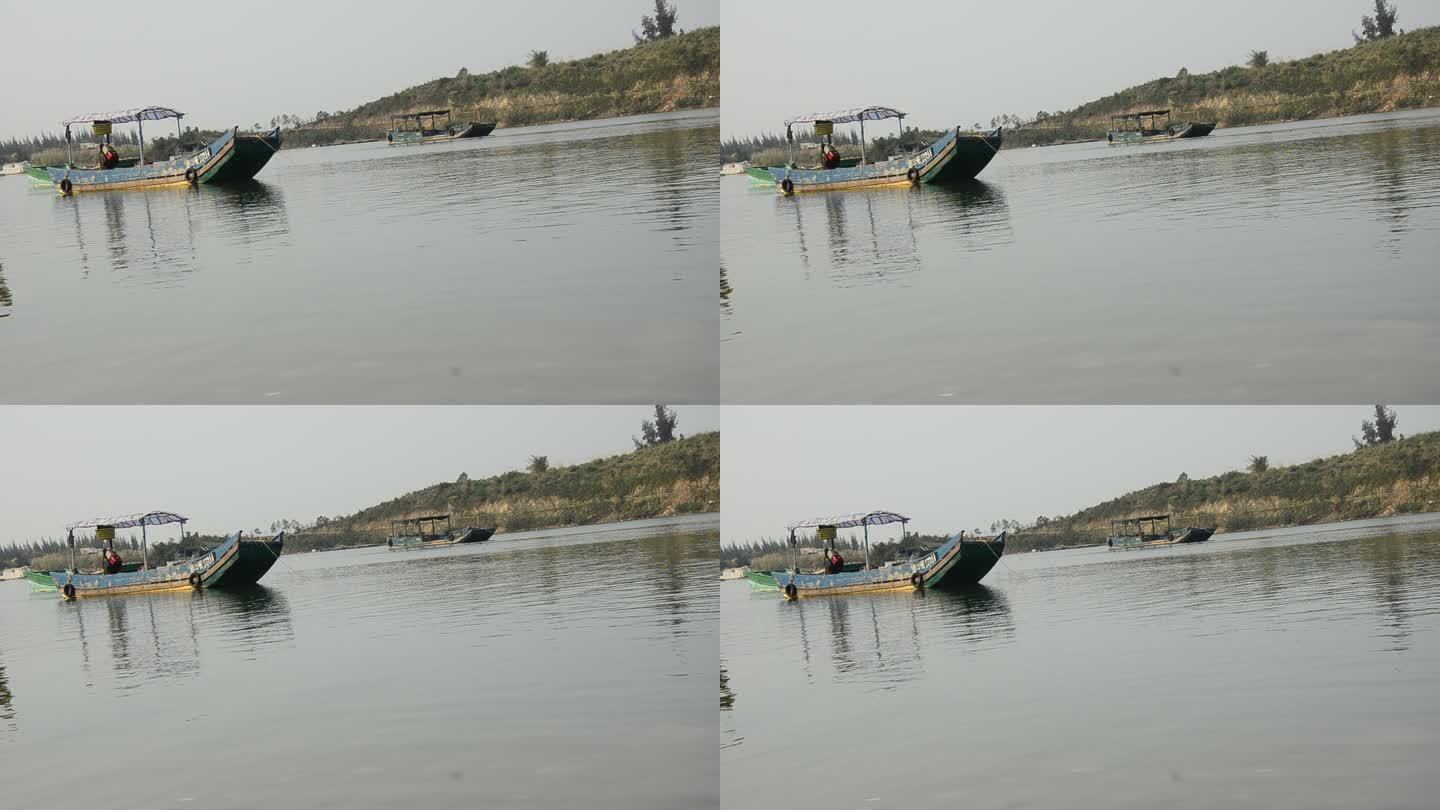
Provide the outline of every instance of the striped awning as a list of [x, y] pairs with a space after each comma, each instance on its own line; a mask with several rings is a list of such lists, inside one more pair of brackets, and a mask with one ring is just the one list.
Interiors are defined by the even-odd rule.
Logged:
[[147, 120], [160, 120], [170, 118], [182, 118], [184, 114], [170, 108], [151, 106], [100, 113], [85, 113], [62, 122], [63, 127], [78, 123], [89, 123], [97, 121], [107, 121], [111, 123], [126, 123]]
[[825, 113], [811, 113], [793, 118], [783, 122], [786, 127], [800, 123], [812, 123], [818, 121], [828, 121], [834, 123], [847, 123], [865, 120], [881, 120], [891, 118], [903, 118], [905, 113], [889, 107], [872, 106]]
[[869, 525], [881, 525], [899, 522], [907, 522], [909, 518], [898, 513], [883, 511], [871, 511], [873, 512], [851, 513], [810, 519], [788, 525], [787, 530], [792, 531], [802, 528], [816, 528], [822, 526], [832, 526], [836, 528], [848, 528]]
[[99, 518], [73, 523], [66, 526], [67, 531], [82, 528], [91, 528], [99, 526], [110, 526], [116, 528], [131, 528], [141, 526], [163, 525], [172, 523], [183, 522], [189, 519], [175, 513], [160, 511], [115, 516], [106, 518]]

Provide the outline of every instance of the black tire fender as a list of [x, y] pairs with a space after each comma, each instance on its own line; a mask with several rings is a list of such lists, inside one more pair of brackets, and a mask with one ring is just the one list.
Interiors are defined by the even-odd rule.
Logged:
[[74, 600], [76, 597], [76, 591], [74, 585], [68, 582], [62, 587], [61, 592], [65, 599], [70, 600]]
[[785, 195], [790, 195], [794, 193], [794, 185], [791, 179], [789, 177], [782, 179], [780, 186], [782, 191]]
[[792, 581], [784, 586], [784, 593], [787, 599], [796, 599], [798, 596], [798, 590]]
[[72, 193], [73, 185], [69, 178], [62, 178], [59, 184], [59, 187], [62, 194], [68, 195]]
[[920, 181], [920, 174], [917, 168], [912, 167], [906, 172], [906, 177], [909, 182], [913, 184], [918, 184]]
[[184, 176], [186, 181], [193, 186], [198, 184], [198, 172], [194, 167], [186, 169]]
[[918, 589], [922, 589], [925, 587], [924, 576], [921, 572], [916, 572], [911, 575], [910, 580], [911, 584]]
[[202, 584], [202, 576], [198, 573], [191, 573], [188, 578], [188, 582], [192, 588], [199, 589]]

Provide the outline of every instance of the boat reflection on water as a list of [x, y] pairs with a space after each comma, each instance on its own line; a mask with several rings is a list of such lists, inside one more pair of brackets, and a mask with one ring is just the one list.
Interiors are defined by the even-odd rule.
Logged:
[[11, 314], [9, 310], [13, 307], [13, 297], [6, 283], [4, 275], [4, 265], [0, 262], [0, 318], [7, 317]]
[[283, 593], [258, 585], [238, 590], [171, 591], [65, 603], [60, 610], [63, 622], [72, 623], [79, 646], [82, 667], [89, 676], [94, 668], [109, 669], [116, 689], [127, 690], [168, 681], [198, 677], [205, 655], [237, 653], [251, 659], [266, 645], [294, 640], [290, 612]]
[[[249, 264], [288, 244], [289, 227], [283, 195], [276, 186], [250, 179], [229, 185], [200, 189], [182, 188], [134, 192], [118, 191], [96, 196], [55, 197], [55, 205], [69, 207], [83, 277], [93, 270], [130, 271], [120, 276], [123, 281], [165, 286], [177, 283], [202, 266], [197, 254], [205, 239], [215, 235], [240, 251], [232, 255], [236, 264]], [[91, 250], [103, 233], [103, 255], [92, 256]]]
[[13, 705], [13, 696], [4, 665], [0, 663], [0, 721], [3, 721], [3, 729], [12, 732], [18, 730], [15, 723], [15, 711]]
[[[801, 264], [808, 273], [813, 244], [824, 244], [825, 255], [819, 263], [829, 266], [831, 278], [842, 286], [890, 283], [925, 269], [923, 239], [937, 238], [947, 254], [984, 252], [1014, 241], [1005, 195], [999, 186], [975, 180], [922, 188], [879, 189], [857, 194], [823, 194], [776, 198], [777, 213], [790, 219]], [[932, 265], [951, 268], [957, 263], [952, 260]], [[823, 209], [823, 232], [818, 224], [819, 209]]]
[[901, 591], [853, 596], [834, 596], [823, 599], [776, 602], [783, 623], [793, 623], [800, 642], [801, 663], [809, 680], [815, 681], [815, 655], [828, 657], [835, 681], [885, 690], [921, 678], [926, 648], [958, 642], [973, 649], [986, 649], [1013, 643], [1014, 627], [1009, 602], [1003, 593], [980, 584], [943, 590]]

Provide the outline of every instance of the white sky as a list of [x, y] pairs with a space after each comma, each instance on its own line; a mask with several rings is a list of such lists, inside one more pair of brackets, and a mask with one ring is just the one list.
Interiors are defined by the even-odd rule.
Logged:
[[[808, 406], [725, 406], [722, 439], [722, 537], [726, 543], [783, 536], [786, 523], [819, 515], [886, 509], [911, 516], [910, 530], [933, 534], [985, 526], [998, 519], [1032, 520], [1039, 515], [1069, 514], [1102, 501], [1187, 473], [1193, 479], [1245, 468], [1252, 454], [1267, 455], [1273, 467], [1349, 451], [1361, 421], [1372, 414], [1373, 406], [1310, 407], [1174, 406]], [[1440, 406], [1395, 406], [1399, 432], [1406, 435], [1440, 429]], [[898, 529], [884, 528], [880, 538], [898, 537]]]
[[[1196, 74], [1246, 62], [1250, 49], [1267, 50], [1273, 62], [1351, 46], [1362, 15], [1374, 8], [1371, 0], [1215, 0], [1193, 3], [1111, 0], [1102, 4], [1059, 0], [1012, 0], [994, 3], [915, 0], [892, 7], [858, 2], [779, 3], [768, 0], [723, 0], [725, 26], [722, 39], [722, 132], [728, 136], [783, 132], [782, 121], [799, 114], [870, 105], [891, 105], [911, 115], [906, 124], [931, 128], [986, 122], [1002, 112], [1030, 116], [1039, 110], [1066, 109], [1162, 76], [1173, 76], [1183, 66]], [[1406, 30], [1440, 23], [1440, 1], [1398, 0], [1398, 26]], [[894, 121], [874, 124], [882, 134], [893, 134]]]
[[[345, 514], [436, 483], [455, 480], [463, 471], [475, 479], [525, 467], [531, 454], [548, 455], [552, 467], [633, 450], [630, 438], [654, 409], [640, 406], [477, 406], [341, 407], [225, 406], [162, 407], [16, 406], [0, 409], [0, 543], [62, 536], [64, 524], [92, 517], [152, 510], [173, 510], [191, 519], [186, 530], [216, 534], [267, 526], [277, 519], [313, 520], [315, 516]], [[687, 435], [719, 429], [719, 411], [715, 406], [675, 406], [679, 431]]]
[[[631, 32], [653, 7], [653, 0], [565, 0], [543, 3], [503, 3], [492, 0], [424, 0], [415, 4], [354, 0], [345, 3], [248, 0], [236, 4], [210, 5], [182, 0], [132, 0], [120, 3], [89, 0], [60, 4], [6, 0], [0, 17], [0, 80], [4, 83], [0, 138], [62, 131], [57, 122], [77, 114], [148, 105], [170, 106], [187, 114], [185, 124], [209, 128], [265, 122], [281, 112], [309, 117], [318, 111], [345, 109], [466, 68], [476, 74], [526, 62], [530, 49], [547, 50], [553, 62], [634, 45]], [[685, 30], [719, 24], [719, 0], [679, 0], [677, 25]], [[162, 122], [157, 133], [173, 133], [173, 122]]]

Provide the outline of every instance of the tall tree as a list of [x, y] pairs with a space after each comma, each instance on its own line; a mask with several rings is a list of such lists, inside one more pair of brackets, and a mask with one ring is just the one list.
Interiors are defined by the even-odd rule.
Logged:
[[1363, 420], [1361, 427], [1362, 435], [1360, 439], [1351, 438], [1357, 448], [1376, 446], [1394, 441], [1397, 437], [1395, 429], [1398, 423], [1398, 419], [1394, 410], [1382, 404], [1375, 404], [1374, 409], [1374, 419]]
[[1253, 68], [1262, 68], [1268, 66], [1268, 50], [1251, 50], [1248, 62], [1249, 66]]
[[632, 35], [637, 43], [653, 42], [671, 37], [675, 34], [675, 24], [677, 16], [677, 9], [673, 3], [668, 3], [664, 0], [654, 0], [654, 15], [642, 15], [641, 28], [641, 33], [636, 33], [632, 31]]
[[678, 423], [678, 418], [673, 410], [664, 405], [658, 404], [654, 406], [655, 419], [642, 421], [640, 438], [631, 437], [637, 449], [654, 446], [670, 442], [677, 438], [676, 428]]
[[542, 455], [531, 455], [528, 466], [528, 470], [532, 473], [543, 473], [549, 469], [548, 460], [548, 456]]
[[533, 68], [545, 67], [549, 63], [548, 56], [548, 50], [532, 50], [529, 55], [528, 61], [528, 65]]
[[1396, 34], [1395, 25], [1397, 17], [1397, 10], [1395, 5], [1387, 0], [1374, 0], [1374, 15], [1366, 15], [1362, 16], [1361, 34], [1351, 33], [1357, 43], [1372, 42], [1388, 38]]
[[1268, 470], [1268, 456], [1262, 455], [1251, 455], [1248, 467], [1249, 471], [1253, 473], [1261, 473]]

